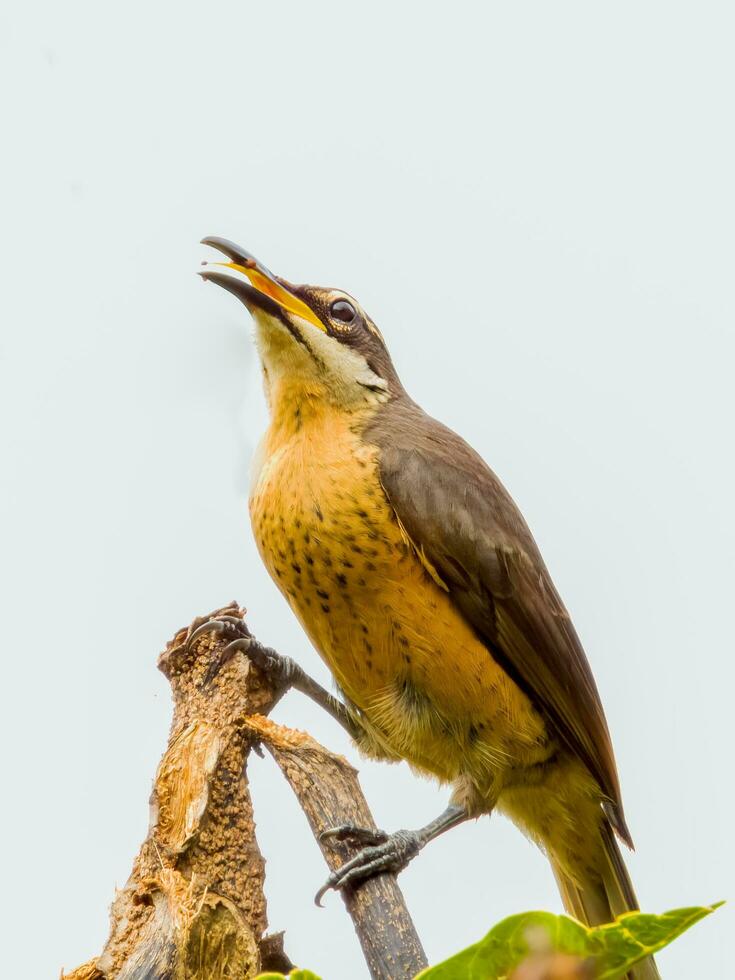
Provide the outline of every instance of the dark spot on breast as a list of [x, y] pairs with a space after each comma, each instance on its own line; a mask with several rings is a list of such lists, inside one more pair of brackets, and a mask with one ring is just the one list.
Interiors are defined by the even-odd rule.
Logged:
[[363, 509], [358, 509], [356, 512], [357, 516], [364, 519], [368, 518], [368, 512]]
[[[430, 701], [425, 692], [418, 687], [411, 679], [406, 676], [400, 684], [400, 690], [401, 700], [404, 708], [415, 716], [417, 715], [427, 717], [427, 711], [430, 707]], [[438, 715], [434, 715], [434, 721], [442, 722]]]
[[296, 529], [300, 529], [302, 525], [302, 523], [300, 519], [296, 518], [294, 522], [294, 527], [295, 525]]
[[347, 568], [351, 568], [350, 569], [354, 567], [353, 563], [348, 560], [344, 558], [340, 558], [340, 563], [343, 567]]
[[[359, 545], [353, 544], [351, 549], [354, 553], [361, 554], [362, 554], [362, 549]], [[353, 535], [353, 539], [354, 541], [354, 537]]]
[[330, 612], [330, 608], [328, 604], [324, 603], [321, 603], [321, 608], [323, 612], [328, 613]]
[[294, 562], [291, 565], [292, 568], [297, 575], [300, 575], [302, 570], [300, 565], [299, 564]]
[[329, 598], [329, 593], [323, 590], [317, 588], [316, 593], [320, 598], [326, 600], [330, 599]]
[[336, 578], [337, 583], [342, 587], [347, 587], [347, 577], [342, 573], [337, 573]]
[[371, 669], [373, 665], [373, 661], [370, 657], [366, 657], [365, 659], [365, 663], [369, 670], [370, 669]]
[[409, 647], [409, 642], [407, 638], [406, 637], [401, 635], [398, 639], [400, 644], [405, 647]]
[[314, 512], [317, 518], [322, 523], [324, 519], [320, 506], [318, 504], [314, 504]]
[[306, 555], [306, 561], [309, 566], [313, 566], [314, 562], [314, 558], [310, 555]]
[[411, 657], [408, 653], [404, 653], [403, 655], [403, 659], [406, 664], [410, 665], [412, 661], [411, 662]]
[[373, 653], [373, 648], [370, 642], [366, 639], [363, 640], [365, 650], [369, 653]]
[[368, 633], [368, 627], [363, 623], [361, 626], [362, 632], [367, 635]]
[[367, 562], [365, 568], [369, 571], [376, 571], [376, 565], [372, 562]]

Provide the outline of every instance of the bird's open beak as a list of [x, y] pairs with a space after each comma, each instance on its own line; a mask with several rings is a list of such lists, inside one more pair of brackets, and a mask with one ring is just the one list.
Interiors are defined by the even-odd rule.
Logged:
[[252, 255], [226, 239], [215, 237], [202, 238], [202, 244], [208, 245], [218, 250], [229, 258], [229, 262], [207, 263], [234, 270], [246, 277], [248, 282], [239, 275], [237, 277], [216, 272], [204, 271], [199, 273], [204, 280], [214, 282], [237, 296], [252, 312], [254, 307], [272, 315], [290, 313], [310, 323], [325, 333], [325, 326], [313, 310], [302, 300], [289, 289], [287, 284], [275, 276], [255, 259]]

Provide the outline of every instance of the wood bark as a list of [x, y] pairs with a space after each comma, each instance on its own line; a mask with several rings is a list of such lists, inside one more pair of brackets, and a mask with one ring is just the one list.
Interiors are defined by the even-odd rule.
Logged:
[[[354, 853], [346, 844], [319, 841], [320, 835], [326, 829], [346, 823], [375, 829], [375, 823], [359, 784], [356, 770], [342, 757], [331, 753], [307, 734], [278, 726], [265, 717], [253, 717], [250, 721], [252, 733], [258, 734], [283, 772], [298, 800], [330, 869], [338, 867]], [[371, 976], [377, 980], [408, 980], [429, 965], [394, 874], [375, 876], [355, 890], [346, 890], [343, 895], [347, 910], [353, 921]]]
[[[353, 769], [344, 759], [329, 752], [305, 734], [277, 726], [266, 717], [280, 694], [241, 651], [223, 663], [222, 653], [228, 641], [215, 631], [202, 634], [189, 646], [186, 641], [200, 624], [220, 615], [242, 618], [245, 611], [233, 603], [179, 631], [159, 658], [159, 666], [172, 685], [173, 718], [167, 747], [156, 773], [150, 803], [150, 829], [135, 860], [130, 877], [112, 901], [110, 935], [101, 954], [62, 978], [66, 980], [248, 980], [263, 970], [288, 970], [292, 965], [283, 951], [282, 935], [266, 936], [267, 919], [264, 892], [264, 861], [256, 842], [254, 817], [247, 779], [247, 760], [250, 750], [264, 742], [288, 779], [316, 836], [329, 825], [350, 821], [375, 826]], [[408, 980], [427, 962], [394, 876], [384, 875], [343, 896], [374, 980]], [[320, 845], [331, 869], [348, 857], [345, 845]]]

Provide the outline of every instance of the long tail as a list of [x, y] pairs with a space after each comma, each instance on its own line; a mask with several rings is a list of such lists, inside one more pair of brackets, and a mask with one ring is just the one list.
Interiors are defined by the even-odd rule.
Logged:
[[[600, 826], [601, 844], [604, 855], [601, 873], [576, 881], [572, 879], [554, 859], [553, 853], [549, 855], [564, 905], [568, 913], [589, 926], [613, 921], [619, 914], [640, 908], [613, 830], [605, 817]], [[628, 980], [662, 980], [653, 959], [649, 957], [633, 968], [628, 975]]]

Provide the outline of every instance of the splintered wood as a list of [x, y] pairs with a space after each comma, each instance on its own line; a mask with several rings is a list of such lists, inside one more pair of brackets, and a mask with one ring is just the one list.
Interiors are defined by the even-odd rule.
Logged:
[[241, 617], [245, 611], [232, 604], [178, 633], [159, 659], [159, 666], [172, 685], [174, 712], [168, 745], [156, 774], [150, 804], [150, 828], [125, 887], [117, 893], [112, 906], [110, 936], [101, 955], [68, 975], [65, 980], [129, 980], [185, 977], [189, 980], [240, 980], [257, 975], [263, 965], [273, 966], [280, 957], [272, 936], [264, 942], [266, 907], [263, 891], [264, 862], [257, 845], [251, 801], [246, 776], [247, 756], [253, 741], [247, 721], [249, 714], [269, 711], [276, 698], [268, 682], [243, 655], [236, 655], [219, 670], [215, 668], [227, 641], [215, 632], [204, 633], [187, 649], [186, 642], [194, 628], [218, 614]]

